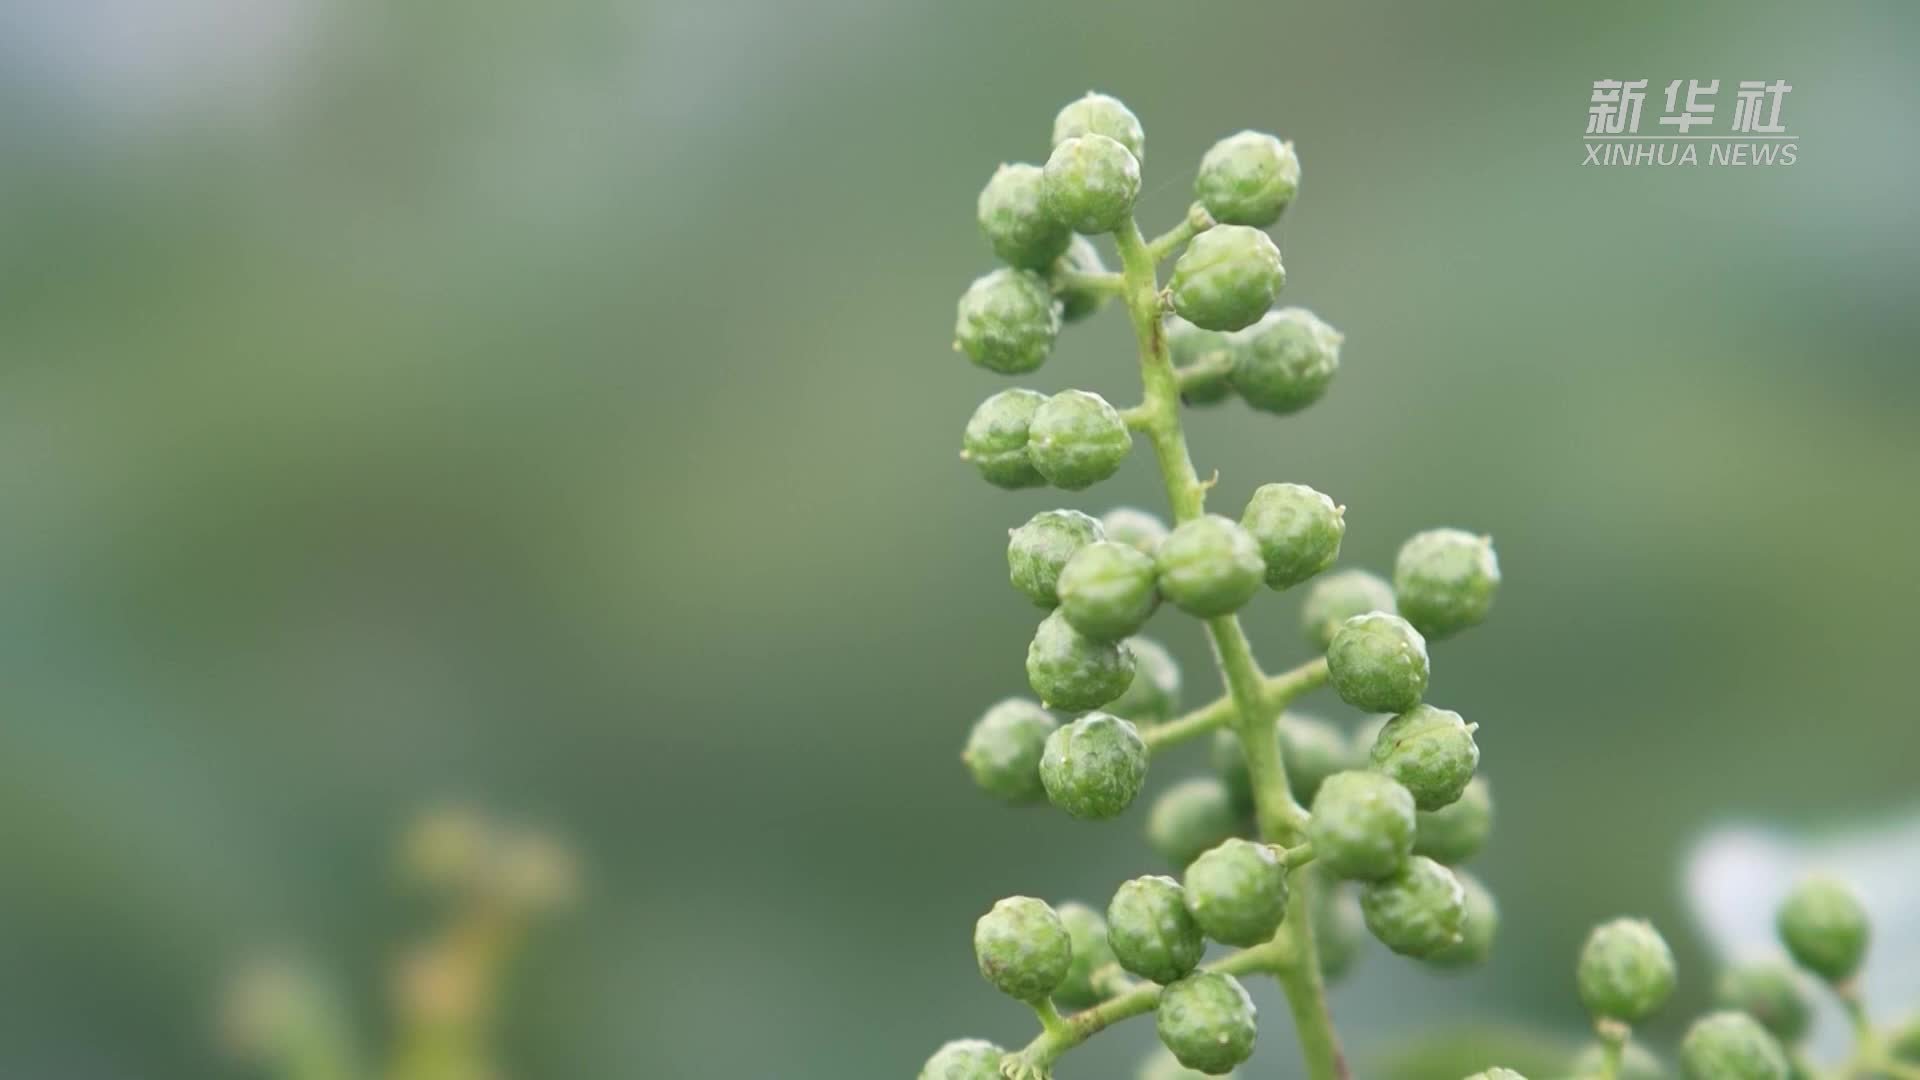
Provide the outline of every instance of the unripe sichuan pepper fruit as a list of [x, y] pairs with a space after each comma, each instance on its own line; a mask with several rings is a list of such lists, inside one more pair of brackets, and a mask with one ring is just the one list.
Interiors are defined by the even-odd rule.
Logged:
[[1379, 773], [1355, 770], [1336, 774], [1324, 780], [1314, 800], [1307, 830], [1318, 862], [1340, 878], [1377, 881], [1397, 873], [1410, 857], [1415, 831], [1415, 806], [1411, 795], [1400, 785]]
[[1104, 398], [1086, 391], [1068, 390], [1054, 395], [1039, 405], [1029, 423], [1028, 452], [1032, 464], [1049, 483], [1066, 490], [1081, 490], [1116, 473], [1131, 447], [1131, 437], [1121, 416]]
[[1689, 1028], [1681, 1044], [1681, 1064], [1688, 1080], [1787, 1080], [1792, 1074], [1788, 1060], [1777, 1041], [1756, 1021], [1746, 1013], [1727, 1011], [1703, 1016]]
[[1135, 799], [1144, 781], [1147, 767], [1147, 750], [1136, 729], [1127, 721], [1094, 711], [1053, 732], [1047, 739], [1040, 762], [1040, 775], [1049, 801], [1075, 817], [1098, 820], [1119, 815]]
[[1046, 400], [1045, 395], [1027, 389], [1009, 389], [995, 394], [983, 401], [970, 418], [963, 433], [962, 458], [975, 466], [989, 483], [1008, 489], [1030, 488], [1045, 484], [1045, 479], [1033, 464], [1028, 453], [1029, 428], [1034, 414]]
[[1456, 529], [1435, 529], [1414, 535], [1401, 548], [1395, 564], [1394, 586], [1400, 614], [1428, 638], [1443, 638], [1482, 622], [1491, 607], [1501, 576], [1491, 540]]
[[1240, 831], [1242, 819], [1225, 784], [1213, 777], [1193, 777], [1171, 786], [1155, 800], [1148, 819], [1147, 838], [1149, 846], [1177, 869], [1185, 868], [1199, 855]]
[[1120, 965], [1131, 973], [1161, 984], [1171, 983], [1195, 969], [1204, 950], [1203, 932], [1187, 906], [1183, 888], [1167, 876], [1147, 876], [1124, 882], [1115, 893], [1107, 911], [1108, 940]]
[[1360, 569], [1330, 573], [1312, 584], [1302, 606], [1301, 619], [1303, 634], [1313, 647], [1324, 653], [1341, 626], [1354, 616], [1377, 612], [1392, 614], [1397, 610], [1392, 588], [1384, 579]]
[[1071, 712], [1098, 708], [1121, 696], [1136, 674], [1132, 654], [1123, 643], [1100, 643], [1079, 633], [1058, 610], [1041, 622], [1028, 649], [1026, 667], [1031, 688], [1042, 697], [1043, 705]]
[[1220, 225], [1198, 236], [1176, 263], [1168, 286], [1173, 308], [1183, 318], [1205, 330], [1232, 331], [1255, 324], [1267, 311], [1286, 282], [1278, 246], [1263, 232], [1246, 226]]
[[1266, 484], [1255, 491], [1240, 522], [1258, 545], [1266, 568], [1265, 583], [1275, 590], [1287, 589], [1327, 569], [1338, 556], [1345, 530], [1344, 511], [1330, 497], [1302, 484]]
[[1868, 945], [1869, 925], [1865, 910], [1847, 887], [1829, 879], [1813, 879], [1801, 883], [1794, 889], [1778, 912], [1777, 927], [1781, 939], [1796, 962], [1832, 983], [1850, 978], [1859, 967]]
[[1037, 166], [1023, 163], [1002, 165], [981, 192], [977, 204], [978, 223], [997, 256], [1012, 267], [1043, 272], [1066, 252], [1073, 234], [1046, 206], [1043, 191], [1043, 170]]
[[1201, 973], [1183, 979], [1165, 988], [1157, 1013], [1157, 1032], [1161, 1041], [1183, 1065], [1213, 1075], [1233, 1068], [1251, 1057], [1257, 1035], [1255, 1007], [1243, 986], [1229, 974]]
[[1327, 653], [1330, 682], [1342, 700], [1358, 709], [1379, 713], [1400, 713], [1420, 704], [1429, 680], [1429, 662], [1424, 639], [1412, 626], [1398, 616], [1374, 613], [1350, 618], [1334, 636]]
[[1177, 664], [1163, 646], [1148, 638], [1137, 636], [1126, 639], [1124, 645], [1135, 660], [1135, 674], [1126, 691], [1107, 705], [1105, 711], [1141, 726], [1149, 726], [1170, 720], [1178, 708], [1181, 696], [1181, 674]]
[[1100, 134], [1088, 134], [1067, 139], [1056, 146], [1043, 169], [1043, 189], [1049, 214], [1082, 235], [1113, 232], [1130, 214], [1141, 187], [1140, 167], [1131, 152], [1116, 140]]
[[1105, 538], [1098, 520], [1075, 510], [1050, 510], [1036, 514], [1024, 524], [1010, 532], [1007, 553], [1010, 583], [1020, 592], [1042, 608], [1053, 608], [1058, 604], [1057, 581], [1064, 566], [1081, 548]]
[[1284, 416], [1301, 410], [1324, 397], [1338, 368], [1343, 335], [1311, 313], [1299, 307], [1269, 312], [1235, 335], [1237, 362], [1230, 380], [1237, 393], [1253, 408]]
[[1127, 637], [1139, 629], [1158, 605], [1154, 559], [1127, 545], [1104, 540], [1082, 547], [1062, 570], [1056, 586], [1062, 612], [1077, 630], [1095, 639], [1109, 641]]
[[1580, 955], [1576, 971], [1580, 1000], [1594, 1016], [1631, 1024], [1647, 1018], [1661, 1006], [1674, 989], [1676, 978], [1674, 959], [1664, 939], [1647, 921], [1623, 918], [1597, 926], [1588, 937]]
[[1039, 769], [1045, 743], [1058, 725], [1053, 716], [1036, 704], [1025, 699], [1011, 698], [994, 705], [974, 725], [962, 756], [978, 787], [1011, 804], [1035, 803], [1045, 797]]
[[1178, 525], [1161, 545], [1156, 558], [1161, 592], [1178, 607], [1192, 616], [1209, 617], [1235, 612], [1256, 594], [1264, 581], [1265, 569], [1257, 543], [1239, 524], [1218, 515], [1207, 515]]
[[1426, 956], [1457, 943], [1466, 908], [1463, 887], [1447, 868], [1423, 856], [1411, 856], [1395, 874], [1370, 883], [1361, 893], [1361, 906], [1369, 930], [1394, 952], [1417, 957]]
[[1233, 837], [1203, 853], [1188, 866], [1182, 880], [1190, 910], [1206, 936], [1227, 945], [1252, 946], [1270, 939], [1286, 915], [1289, 891], [1286, 866], [1272, 847]]
[[954, 342], [975, 364], [1001, 374], [1022, 374], [1037, 370], [1047, 360], [1061, 325], [1059, 306], [1043, 278], [1030, 272], [1004, 268], [976, 279], [959, 302]]
[[1127, 149], [1140, 164], [1144, 164], [1145, 136], [1141, 122], [1125, 104], [1110, 95], [1090, 91], [1083, 97], [1063, 107], [1056, 115], [1052, 130], [1052, 145], [1056, 146], [1070, 139], [1091, 134], [1103, 135], [1118, 142]]
[[1299, 190], [1300, 166], [1291, 144], [1265, 133], [1244, 131], [1217, 142], [1202, 158], [1194, 186], [1195, 195], [1215, 220], [1225, 224], [1264, 227], [1274, 224]]
[[977, 921], [974, 938], [976, 957], [982, 975], [1002, 992], [1021, 1000], [1038, 1001], [1050, 996], [1066, 977], [1071, 961], [1071, 938], [1052, 907], [1032, 897], [1012, 897], [1001, 900]]
[[1435, 811], [1457, 801], [1473, 776], [1480, 754], [1470, 727], [1458, 714], [1422, 703], [1392, 718], [1378, 734], [1370, 755], [1373, 766], [1408, 789], [1420, 811]]

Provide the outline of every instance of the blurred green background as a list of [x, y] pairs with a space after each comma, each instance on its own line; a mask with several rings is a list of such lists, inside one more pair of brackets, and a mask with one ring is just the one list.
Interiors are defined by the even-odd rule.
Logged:
[[[1502, 817], [1479, 871], [1503, 899], [1504, 939], [1489, 970], [1446, 982], [1376, 954], [1334, 1000], [1359, 1053], [1466, 1018], [1578, 1033], [1567, 968], [1586, 925], [1619, 911], [1651, 914], [1695, 973], [1706, 963], [1679, 891], [1679, 857], [1704, 826], [1735, 819], [1809, 828], [1907, 807], [1914, 792], [1913, 610], [1920, 597], [1920, 312], [1915, 309], [1920, 25], [1911, 6], [955, 3], [349, 3], [320, 0], [16, 0], [0, 17], [0, 831], [0, 1075], [62, 1077], [223, 1076], [211, 1021], [225, 973], [262, 943], [300, 942], [349, 984], [372, 1027], [392, 946], [421, 916], [392, 890], [392, 834], [425, 801], [463, 797], [564, 831], [589, 869], [585, 907], [542, 933], [511, 994], [505, 1058], [519, 1077], [905, 1077], [948, 1036], [1025, 1040], [1032, 1023], [973, 973], [971, 919], [1007, 892], [1103, 900], [1119, 880], [1150, 869], [1141, 807], [1105, 828], [989, 805], [956, 764], [963, 732], [984, 704], [1018, 690], [1033, 610], [1001, 584], [1004, 530], [1062, 496], [990, 490], [955, 458], [961, 423], [999, 382], [949, 352], [953, 299], [991, 260], [973, 225], [973, 196], [998, 162], [1042, 158], [1054, 109], [1093, 86], [1125, 97], [1149, 131], [1143, 220], [1155, 232], [1181, 213], [1199, 153], [1244, 126], [1296, 140], [1306, 180], [1281, 229], [1292, 303], [1309, 305], [1348, 334], [1342, 373], [1324, 404], [1285, 422], [1232, 406], [1193, 417], [1194, 453], [1230, 509], [1266, 480], [1311, 482], [1349, 505], [1345, 564], [1381, 569], [1412, 530], [1454, 524], [1495, 534], [1508, 581], [1494, 620], [1437, 653], [1435, 697], [1476, 719]], [[1793, 168], [1582, 169], [1580, 139], [1592, 79], [1722, 79], [1722, 123], [1738, 79], [1791, 81], [1782, 117], [1803, 142]], [[1138, 395], [1125, 322], [1113, 311], [1073, 333], [1029, 385]], [[1265, 597], [1247, 619], [1269, 669], [1301, 660], [1293, 596]], [[1117, 1075], [1153, 1038], [1136, 1025], [1069, 1059], [1062, 1080]], [[1069, 505], [1162, 504], [1144, 446], [1118, 477]], [[1197, 625], [1161, 615], [1197, 703], [1217, 692]], [[1260, 1076], [1292, 1068], [1283, 1008], [1266, 985]], [[1706, 997], [1694, 976], [1656, 1042]], [[1155, 766], [1156, 787], [1199, 762]]]

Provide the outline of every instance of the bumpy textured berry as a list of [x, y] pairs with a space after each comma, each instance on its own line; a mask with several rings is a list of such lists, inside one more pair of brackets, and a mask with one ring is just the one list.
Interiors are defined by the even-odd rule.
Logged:
[[1286, 915], [1289, 892], [1286, 865], [1270, 846], [1232, 837], [1202, 853], [1188, 865], [1182, 880], [1190, 910], [1206, 935], [1223, 944], [1246, 947], [1270, 940]]
[[1344, 702], [1368, 712], [1404, 712], [1419, 704], [1428, 686], [1429, 664], [1424, 638], [1409, 624], [1398, 616], [1373, 613], [1350, 618], [1336, 633], [1327, 653], [1330, 683]]
[[1454, 944], [1460, 936], [1465, 910], [1464, 887], [1447, 867], [1424, 857], [1413, 856], [1392, 876], [1369, 883], [1361, 892], [1361, 907], [1369, 930], [1393, 952], [1415, 957], [1426, 957]]
[[948, 1042], [938, 1049], [922, 1067], [917, 1080], [1000, 1080], [999, 1067], [1005, 1052], [993, 1043], [978, 1039], [961, 1039]]
[[1093, 973], [1115, 962], [1107, 937], [1107, 928], [1104, 918], [1089, 906], [1071, 901], [1057, 905], [1057, 914], [1069, 933], [1072, 950], [1072, 960], [1066, 977], [1052, 995], [1059, 1004], [1069, 1008], [1080, 1008], [1095, 1004], [1104, 997], [1093, 986]]
[[1135, 659], [1135, 674], [1124, 693], [1106, 706], [1106, 711], [1141, 726], [1149, 726], [1170, 720], [1178, 710], [1181, 690], [1181, 675], [1178, 665], [1164, 647], [1147, 637], [1128, 638], [1124, 645]]
[[1317, 862], [1341, 878], [1373, 881], [1397, 874], [1410, 857], [1415, 829], [1415, 806], [1411, 795], [1403, 786], [1377, 773], [1357, 770], [1338, 773], [1326, 778], [1312, 802], [1308, 834], [1314, 846]]
[[1676, 984], [1676, 969], [1672, 953], [1658, 931], [1644, 920], [1621, 918], [1597, 926], [1587, 938], [1578, 961], [1576, 973], [1580, 1001], [1594, 1016], [1633, 1024], [1651, 1015], [1668, 999]]
[[[1180, 396], [1189, 405], [1209, 405], [1225, 400], [1233, 394], [1230, 377], [1235, 359], [1234, 338], [1226, 332], [1204, 329], [1174, 315], [1166, 320], [1166, 333], [1172, 364], [1183, 372]], [[1201, 378], [1187, 373], [1204, 363], [1213, 373]]]
[[1724, 1008], [1736, 1009], [1752, 1016], [1785, 1044], [1796, 1043], [1807, 1034], [1812, 1020], [1811, 1004], [1801, 977], [1789, 964], [1775, 962], [1759, 962], [1729, 969], [1721, 975], [1716, 988], [1716, 1001]]
[[1379, 734], [1370, 753], [1372, 765], [1410, 790], [1420, 811], [1436, 811], [1457, 801], [1472, 778], [1479, 760], [1479, 751], [1470, 728], [1457, 713], [1422, 703], [1390, 720]]
[[[1186, 1067], [1164, 1047], [1160, 1047], [1145, 1060], [1136, 1076], [1136, 1080], [1209, 1080], [1210, 1075]], [[1216, 1077], [1230, 1077], [1236, 1075], [1230, 1070]]]
[[1090, 134], [1099, 134], [1115, 140], [1125, 147], [1138, 162], [1144, 163], [1145, 136], [1140, 121], [1121, 101], [1108, 95], [1090, 91], [1087, 95], [1063, 107], [1055, 117], [1052, 134], [1052, 144], [1056, 146], [1069, 139]]
[[1098, 521], [1080, 511], [1062, 509], [1039, 512], [1021, 526], [1010, 531], [1007, 555], [1010, 581], [1014, 587], [1040, 607], [1051, 608], [1058, 605], [1057, 582], [1064, 565], [1083, 547], [1104, 539], [1104, 533]]
[[1028, 455], [1035, 468], [1051, 483], [1066, 490], [1080, 490], [1109, 477], [1119, 469], [1131, 447], [1131, 436], [1120, 414], [1100, 395], [1080, 390], [1067, 390], [1052, 396], [1039, 406], [1029, 424]]
[[1798, 884], [1779, 909], [1776, 920], [1777, 932], [1796, 963], [1829, 981], [1839, 982], [1856, 973], [1864, 957], [1870, 937], [1868, 917], [1862, 905], [1847, 886], [1829, 879], [1815, 878]]
[[1484, 777], [1477, 776], [1466, 786], [1458, 800], [1438, 810], [1418, 812], [1414, 851], [1448, 865], [1464, 863], [1484, 847], [1492, 828], [1493, 810], [1489, 787]]
[[1042, 277], [1027, 271], [1003, 268], [976, 279], [959, 300], [955, 334], [956, 344], [975, 364], [1002, 374], [1021, 374], [1035, 371], [1045, 362], [1057, 336], [1061, 322], [1059, 306]]
[[977, 214], [980, 227], [998, 257], [1016, 268], [1043, 271], [1066, 252], [1072, 235], [1067, 226], [1053, 216], [1046, 207], [1042, 190], [1042, 169], [1034, 164], [1002, 164], [981, 192], [977, 204]]
[[1243, 399], [1254, 408], [1282, 415], [1298, 412], [1323, 398], [1337, 370], [1343, 335], [1305, 309], [1291, 307], [1270, 312], [1236, 335], [1238, 362], [1230, 380]]
[[1396, 605], [1391, 586], [1379, 576], [1360, 570], [1348, 570], [1329, 574], [1317, 580], [1309, 590], [1302, 607], [1302, 629], [1310, 645], [1324, 652], [1341, 626], [1353, 616], [1374, 612], [1396, 613]]
[[1441, 639], [1483, 621], [1491, 607], [1501, 578], [1491, 539], [1456, 529], [1435, 529], [1419, 533], [1407, 540], [1398, 553], [1394, 573], [1394, 586], [1400, 613], [1426, 636]]
[[1240, 521], [1259, 546], [1266, 568], [1265, 580], [1270, 589], [1286, 589], [1327, 569], [1338, 556], [1345, 530], [1343, 511], [1330, 497], [1302, 484], [1274, 483], [1257, 488]]
[[1061, 304], [1061, 316], [1064, 322], [1071, 323], [1080, 321], [1097, 312], [1113, 295], [1110, 291], [1067, 283], [1063, 276], [1068, 272], [1095, 274], [1105, 272], [1106, 268], [1098, 250], [1088, 238], [1073, 233], [1071, 241], [1065, 253], [1055, 261], [1049, 275], [1056, 296]]
[[1218, 142], [1202, 157], [1194, 187], [1195, 195], [1218, 222], [1257, 227], [1273, 225], [1297, 193], [1300, 179], [1300, 166], [1291, 143], [1261, 132], [1243, 131]]
[[1210, 972], [1192, 975], [1165, 988], [1156, 1013], [1156, 1030], [1160, 1040], [1182, 1065], [1210, 1075], [1223, 1074], [1250, 1058], [1257, 1038], [1256, 1008], [1243, 986], [1231, 975]]
[[1149, 556], [1156, 554], [1160, 544], [1168, 534], [1168, 528], [1159, 517], [1149, 512], [1131, 507], [1116, 507], [1100, 517], [1107, 539], [1128, 545]]
[[1260, 588], [1266, 568], [1254, 539], [1238, 524], [1222, 516], [1210, 514], [1179, 524], [1161, 545], [1156, 557], [1161, 593], [1184, 611], [1205, 618], [1229, 613], [1244, 605]]
[[1183, 888], [1169, 876], [1157, 875], [1137, 878], [1123, 883], [1116, 891], [1107, 911], [1109, 944], [1123, 969], [1163, 985], [1177, 980], [1195, 969], [1204, 951], [1204, 935], [1187, 908]]
[[1045, 743], [1057, 726], [1057, 720], [1034, 702], [1012, 697], [992, 706], [973, 726], [961, 758], [979, 787], [1004, 801], [1016, 805], [1037, 802], [1046, 795], [1038, 771]]
[[1310, 908], [1316, 941], [1317, 955], [1323, 978], [1330, 983], [1340, 979], [1353, 968], [1369, 938], [1356, 891], [1352, 886], [1330, 875], [1324, 870], [1309, 866], [1314, 879]]
[[1428, 965], [1444, 969], [1456, 969], [1481, 964], [1489, 957], [1498, 931], [1499, 915], [1497, 902], [1489, 890], [1477, 878], [1456, 869], [1453, 873], [1463, 891], [1464, 908], [1457, 941], [1423, 957]]
[[1176, 262], [1168, 284], [1173, 307], [1181, 317], [1202, 328], [1219, 331], [1233, 331], [1254, 325], [1268, 312], [1286, 281], [1279, 250], [1267, 233], [1240, 225], [1219, 225], [1197, 236]]
[[1004, 993], [1023, 1001], [1036, 1001], [1048, 997], [1065, 978], [1071, 962], [1071, 940], [1066, 928], [1052, 908], [1043, 901], [1030, 897], [1015, 896], [1003, 899], [977, 921], [973, 940], [980, 974]]
[[1154, 559], [1135, 548], [1108, 540], [1088, 545], [1079, 550], [1063, 569], [1056, 585], [1062, 613], [1080, 632], [1096, 640], [1110, 641], [1128, 636], [1141, 627], [1159, 604]]
[[1028, 389], [1008, 389], [990, 396], [973, 413], [965, 428], [961, 457], [975, 466], [989, 483], [1009, 490], [1041, 486], [1046, 482], [1030, 460], [1027, 450], [1030, 423], [1035, 413], [1047, 396]]
[[1145, 745], [1132, 723], [1094, 711], [1053, 732], [1045, 745], [1039, 769], [1048, 800], [1074, 817], [1093, 820], [1111, 818], [1124, 811], [1138, 794], [1145, 777], [1148, 759]]
[[1197, 856], [1239, 832], [1241, 819], [1223, 783], [1211, 776], [1184, 780], [1170, 787], [1155, 800], [1149, 815], [1147, 834], [1148, 845], [1177, 869], [1187, 867]]
[[1110, 233], [1128, 219], [1142, 184], [1138, 160], [1119, 142], [1101, 134], [1089, 134], [1068, 139], [1056, 145], [1043, 170], [1044, 191], [1048, 212], [1080, 234]]
[[1048, 707], [1073, 712], [1097, 708], [1119, 698], [1135, 676], [1135, 664], [1130, 650], [1122, 643], [1099, 643], [1077, 632], [1060, 612], [1056, 611], [1041, 622], [1027, 653], [1026, 668], [1030, 686]]
[[1703, 1016], [1691, 1025], [1681, 1043], [1680, 1058], [1683, 1071], [1688, 1080], [1788, 1080], [1791, 1071], [1787, 1057], [1778, 1042], [1752, 1017], [1742, 1012], [1722, 1011]]

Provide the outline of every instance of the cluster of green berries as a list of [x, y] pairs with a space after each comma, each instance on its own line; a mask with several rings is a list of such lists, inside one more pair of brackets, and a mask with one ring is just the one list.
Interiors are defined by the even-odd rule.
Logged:
[[[1208, 942], [1253, 950], [1277, 939], [1292, 911], [1311, 926], [1323, 977], [1347, 971], [1368, 936], [1442, 969], [1474, 964], [1489, 955], [1499, 916], [1491, 893], [1457, 866], [1481, 850], [1493, 820], [1472, 723], [1425, 701], [1431, 668], [1426, 644], [1484, 620], [1501, 577], [1488, 539], [1450, 528], [1420, 533], [1402, 547], [1390, 580], [1358, 570], [1333, 571], [1347, 530], [1344, 506], [1298, 482], [1260, 486], [1236, 517], [1194, 512], [1172, 524], [1132, 507], [1095, 517], [1074, 509], [1043, 510], [1008, 532], [1008, 580], [1043, 615], [1026, 651], [1025, 673], [1034, 697], [998, 702], [975, 722], [961, 757], [979, 788], [1012, 805], [1047, 802], [1080, 819], [1111, 819], [1125, 812], [1143, 791], [1157, 728], [1181, 720], [1182, 673], [1170, 653], [1141, 632], [1163, 605], [1202, 620], [1228, 619], [1262, 593], [1303, 587], [1302, 633], [1325, 662], [1325, 680], [1346, 703], [1380, 718], [1353, 737], [1308, 714], [1279, 710], [1270, 732], [1250, 733], [1235, 714], [1201, 711], [1215, 731], [1211, 774], [1171, 784], [1147, 813], [1147, 841], [1175, 872], [1123, 882], [1104, 911], [1018, 896], [1000, 901], [975, 926], [976, 961], [985, 980], [1048, 1017], [1055, 1003], [1083, 1008], [1150, 984], [1164, 1055], [1146, 1075], [1226, 1074], [1253, 1052], [1255, 1009], [1234, 975], [1200, 966]], [[1145, 140], [1139, 119], [1114, 97], [1092, 93], [1060, 110], [1045, 163], [1001, 165], [978, 196], [978, 224], [1003, 266], [974, 281], [959, 301], [955, 347], [983, 369], [1011, 376], [1038, 371], [1066, 325], [1122, 294], [1139, 323], [1157, 293], [1160, 331], [1140, 330], [1149, 355], [1163, 347], [1184, 404], [1204, 406], [1236, 395], [1258, 410], [1288, 415], [1322, 399], [1338, 369], [1342, 334], [1305, 309], [1275, 307], [1286, 277], [1279, 249], [1267, 232], [1297, 195], [1301, 169], [1291, 143], [1250, 130], [1221, 140], [1202, 157], [1187, 223], [1150, 248], [1182, 242], [1164, 290], [1145, 288], [1133, 210], [1141, 190]], [[1131, 450], [1134, 429], [1163, 434], [1153, 410], [1173, 405], [1164, 379], [1140, 409], [1123, 411], [1089, 390], [1002, 389], [977, 406], [962, 435], [962, 457], [999, 488], [1084, 490], [1115, 475]], [[1267, 738], [1287, 781], [1303, 826], [1283, 847], [1260, 835], [1249, 752]], [[1038, 1075], [1027, 1060], [975, 1039], [946, 1045], [923, 1068], [923, 1080]], [[1110, 274], [1089, 238], [1117, 232], [1126, 274]], [[1189, 717], [1179, 737], [1208, 731]]]

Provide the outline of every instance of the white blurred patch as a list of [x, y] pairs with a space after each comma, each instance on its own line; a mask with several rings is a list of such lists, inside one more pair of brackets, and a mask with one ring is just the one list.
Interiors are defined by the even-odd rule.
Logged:
[[[1866, 999], [1877, 1020], [1886, 1022], [1920, 1008], [1920, 814], [1891, 821], [1826, 833], [1797, 835], [1755, 826], [1727, 826], [1709, 832], [1697, 842], [1685, 861], [1686, 891], [1696, 921], [1723, 964], [1782, 955], [1774, 929], [1774, 912], [1795, 881], [1811, 874], [1827, 874], [1852, 884], [1872, 918], [1873, 936], [1862, 981]], [[1846, 1045], [1845, 1025], [1835, 1005], [1823, 1001], [1812, 1042], [1817, 1055], [1832, 1060]]]

